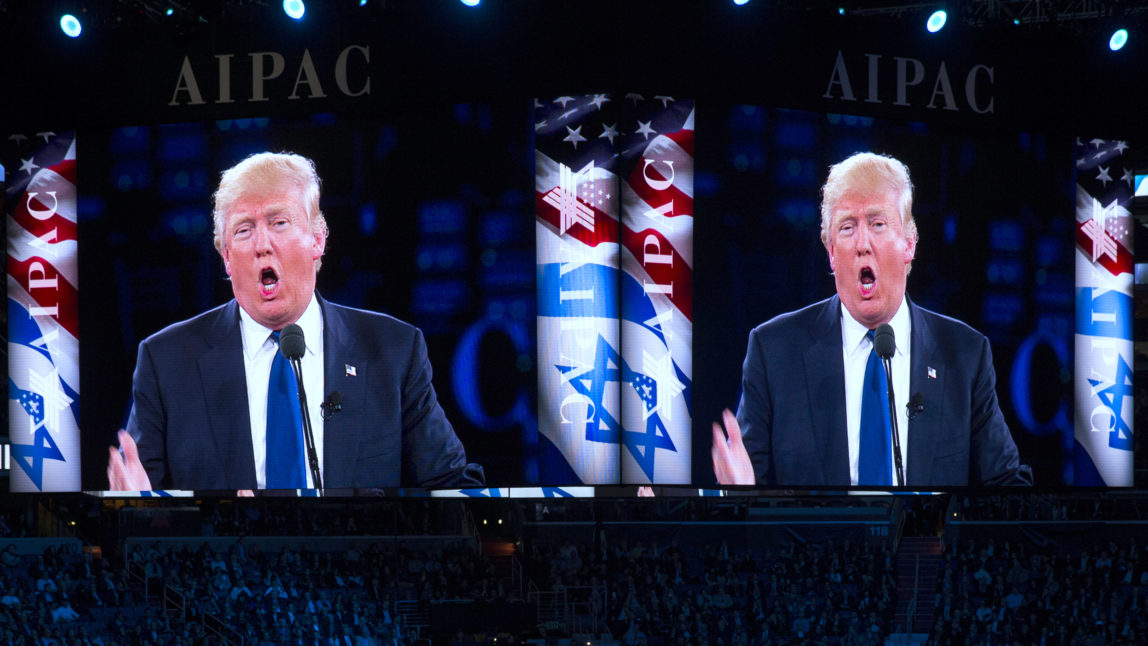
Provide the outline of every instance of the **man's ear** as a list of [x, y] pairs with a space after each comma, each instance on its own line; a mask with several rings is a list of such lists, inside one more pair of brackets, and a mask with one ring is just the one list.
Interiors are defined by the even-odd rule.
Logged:
[[314, 233], [313, 252], [313, 260], [317, 260], [321, 258], [325, 252], [326, 236], [320, 232]]

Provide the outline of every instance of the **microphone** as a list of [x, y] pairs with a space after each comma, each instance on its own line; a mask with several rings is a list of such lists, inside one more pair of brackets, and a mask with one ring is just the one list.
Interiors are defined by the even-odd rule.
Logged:
[[881, 359], [884, 365], [887, 379], [887, 387], [888, 401], [891, 424], [894, 464], [897, 477], [898, 486], [905, 486], [897, 416], [891, 366], [891, 359], [895, 351], [895, 337], [893, 328], [888, 323], [884, 323], [875, 330], [874, 339], [874, 350]]
[[289, 324], [280, 331], [280, 352], [289, 360], [293, 362], [300, 360], [305, 351], [305, 343], [304, 334], [300, 326], [296, 324]]
[[313, 485], [318, 491], [323, 488], [312, 427], [310, 420], [304, 384], [302, 376], [301, 359], [305, 350], [305, 342], [303, 330], [299, 325], [293, 323], [284, 327], [280, 333], [280, 351], [289, 361], [296, 377], [306, 450]]
[[333, 417], [335, 413], [341, 412], [342, 404], [342, 397], [340, 391], [333, 391], [327, 396], [326, 400], [321, 404], [322, 418], [324, 421], [328, 421]]
[[918, 392], [912, 395], [906, 407], [908, 420], [913, 420], [916, 416], [924, 411], [924, 399], [922, 393]]
[[888, 323], [880, 325], [876, 328], [873, 342], [875, 351], [882, 360], [890, 360], [895, 351], [895, 338], [893, 328]]

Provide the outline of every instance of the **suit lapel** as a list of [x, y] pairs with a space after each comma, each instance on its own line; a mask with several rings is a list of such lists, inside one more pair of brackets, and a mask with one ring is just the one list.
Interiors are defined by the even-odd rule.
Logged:
[[220, 472], [228, 489], [254, 489], [257, 483], [251, 436], [244, 361], [237, 301], [232, 300], [217, 316], [205, 340], [210, 349], [197, 358], [198, 369], [203, 383], [208, 422], [208, 431], [212, 436], [220, 462]]
[[808, 469], [821, 469], [821, 484], [846, 484], [850, 483], [845, 403], [844, 370], [841, 339], [840, 299], [835, 295], [823, 304], [811, 331], [811, 342], [804, 354], [808, 403], [813, 426], [812, 431], [819, 455], [818, 463], [806, 465]]
[[326, 401], [329, 394], [338, 391], [342, 397], [342, 412], [330, 416], [323, 424], [324, 434], [323, 439], [325, 484], [330, 487], [330, 474], [341, 474], [347, 477], [353, 476], [353, 463], [358, 445], [351, 440], [356, 402], [363, 402], [368, 365], [364, 358], [359, 356], [357, 340], [339, 309], [319, 297], [324, 319], [324, 393], [316, 399], [317, 403]]
[[908, 447], [907, 464], [909, 485], [924, 485], [930, 482], [930, 471], [936, 449], [938, 420], [942, 419], [942, 412], [945, 372], [927, 318], [921, 315], [921, 310], [910, 301], [912, 328], [911, 337], [910, 400], [920, 393], [924, 408], [918, 413], [910, 413], [911, 417], [908, 422]]

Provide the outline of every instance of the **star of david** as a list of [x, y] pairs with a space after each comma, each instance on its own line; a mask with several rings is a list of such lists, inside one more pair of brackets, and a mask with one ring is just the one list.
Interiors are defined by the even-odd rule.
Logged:
[[[634, 389], [648, 411], [653, 410], [657, 402], [657, 383], [648, 376], [631, 369], [618, 352], [603, 337], [599, 335], [593, 365], [580, 373], [568, 376], [567, 380], [576, 391], [589, 399], [594, 408], [593, 416], [587, 420], [585, 440], [593, 442], [614, 443], [620, 442], [630, 453], [648, 478], [653, 478], [657, 448], [677, 452], [675, 447], [659, 415], [655, 413], [645, 419], [645, 430], [637, 431], [623, 429], [617, 419], [605, 407], [604, 396], [608, 384], [627, 383]], [[571, 373], [576, 367], [556, 365], [557, 369], [564, 375]]]
[[65, 458], [45, 426], [41, 424], [35, 427], [32, 444], [26, 445], [13, 443], [10, 445], [12, 457], [25, 473], [37, 490], [42, 490], [44, 460], [51, 460], [64, 461]]
[[[1112, 413], [1114, 420], [1114, 425], [1109, 437], [1109, 445], [1114, 448], [1131, 450], [1132, 446], [1131, 442], [1132, 432], [1122, 415], [1122, 409], [1125, 398], [1133, 396], [1133, 390], [1131, 377], [1132, 371], [1122, 357], [1118, 357], [1117, 371], [1113, 383], [1106, 388], [1096, 391], [1096, 396]], [[1088, 379], [1094, 389], [1102, 384], [1100, 380]]]

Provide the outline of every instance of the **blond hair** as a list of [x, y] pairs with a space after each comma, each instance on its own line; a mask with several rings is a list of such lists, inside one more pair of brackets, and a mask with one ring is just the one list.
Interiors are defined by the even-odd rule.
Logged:
[[[263, 152], [252, 155], [222, 173], [218, 189], [213, 196], [214, 246], [221, 255], [224, 249], [224, 229], [228, 212], [236, 202], [246, 195], [263, 193], [286, 187], [300, 189], [312, 232], [326, 240], [329, 231], [325, 218], [319, 207], [320, 193], [320, 181], [313, 162], [309, 159], [296, 154]], [[316, 260], [316, 270], [322, 261]]]
[[890, 156], [866, 152], [855, 154], [831, 167], [826, 183], [822, 188], [821, 219], [820, 235], [825, 248], [829, 248], [831, 233], [830, 229], [832, 213], [845, 194], [851, 192], [877, 193], [891, 189], [900, 193], [899, 205], [901, 214], [903, 235], [906, 240], [917, 240], [917, 228], [912, 214], [913, 188], [908, 169], [902, 162]]

